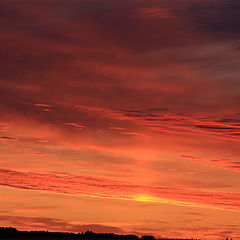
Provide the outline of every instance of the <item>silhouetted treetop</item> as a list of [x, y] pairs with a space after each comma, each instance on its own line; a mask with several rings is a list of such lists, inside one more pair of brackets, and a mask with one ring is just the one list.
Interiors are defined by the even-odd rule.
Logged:
[[[40, 240], [170, 240], [171, 239], [169, 237], [168, 239], [164, 238], [155, 239], [155, 237], [153, 236], [147, 235], [143, 235], [140, 239], [138, 236], [134, 235], [122, 235], [111, 233], [95, 233], [91, 231], [87, 231], [84, 233], [78, 233], [78, 234], [66, 232], [59, 232], [37, 231], [19, 231], [15, 228], [9, 227], [0, 227], [0, 239], [4, 239], [14, 240], [18, 239], [31, 240], [36, 240], [34, 239]], [[193, 239], [172, 239], [171, 240], [195, 240]]]

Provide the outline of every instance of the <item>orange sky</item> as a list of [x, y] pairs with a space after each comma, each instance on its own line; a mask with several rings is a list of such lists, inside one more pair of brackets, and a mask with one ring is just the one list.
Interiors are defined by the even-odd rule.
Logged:
[[208, 0], [157, 0], [114, 0], [1, 0], [0, 5], [0, 192], [1, 199], [0, 226], [11, 226], [27, 230], [71, 231], [78, 232], [87, 231], [144, 234], [152, 234], [158, 237], [186, 237], [216, 240], [228, 237], [239, 239], [240, 207], [240, 120], [239, 21], [239, 4], [233, 0], [212, 1]]

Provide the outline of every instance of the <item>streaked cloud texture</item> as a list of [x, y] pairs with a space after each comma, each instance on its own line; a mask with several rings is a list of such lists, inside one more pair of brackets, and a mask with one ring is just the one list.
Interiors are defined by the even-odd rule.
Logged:
[[207, 239], [239, 238], [238, 224], [240, 220], [240, 187], [239, 183], [240, 161], [240, 94], [239, 47], [240, 7], [238, 1], [230, 0], [211, 1], [207, 0], [138, 1], [82, 0], [1, 0], [0, 6], [0, 165], [1, 203], [4, 207], [0, 219], [2, 225], [18, 227], [22, 229], [35, 229], [73, 231], [83, 231], [88, 228], [93, 231], [144, 234], [168, 237], [191, 237]]

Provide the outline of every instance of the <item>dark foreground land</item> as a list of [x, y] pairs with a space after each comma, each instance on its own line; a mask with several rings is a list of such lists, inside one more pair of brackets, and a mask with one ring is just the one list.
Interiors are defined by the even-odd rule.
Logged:
[[[153, 236], [149, 236], [145, 235], [141, 237], [139, 237], [135, 235], [121, 235], [110, 233], [96, 233], [89, 231], [88, 231], [84, 233], [77, 233], [79, 234], [64, 232], [57, 232], [35, 231], [18, 231], [17, 229], [13, 228], [6, 228], [0, 227], [0, 239], [13, 240], [19, 239], [30, 240], [84, 240], [165, 240], [166, 238], [155, 239]], [[193, 239], [170, 239], [173, 240], [195, 240]]]

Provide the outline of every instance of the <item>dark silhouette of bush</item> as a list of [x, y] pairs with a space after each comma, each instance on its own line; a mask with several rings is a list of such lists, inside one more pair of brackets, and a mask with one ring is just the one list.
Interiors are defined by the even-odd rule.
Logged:
[[155, 240], [155, 237], [150, 235], [143, 235], [141, 238], [141, 240]]
[[95, 233], [91, 231], [87, 231], [84, 233], [78, 233], [78, 234], [66, 232], [59, 232], [37, 231], [19, 231], [15, 228], [9, 227], [10, 228], [0, 227], [0, 239], [9, 240], [21, 239], [24, 240], [195, 240], [193, 239], [166, 239], [162, 238], [160, 239], [156, 239], [152, 236], [144, 235], [140, 238], [138, 236], [134, 235], [120, 235], [112, 233]]

